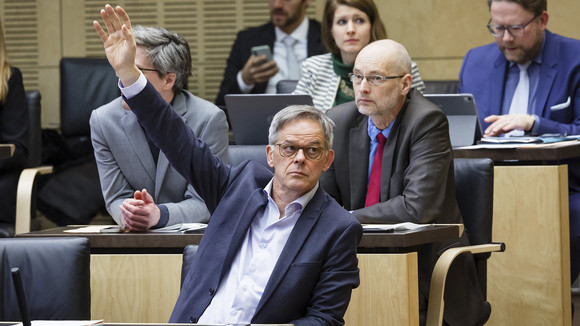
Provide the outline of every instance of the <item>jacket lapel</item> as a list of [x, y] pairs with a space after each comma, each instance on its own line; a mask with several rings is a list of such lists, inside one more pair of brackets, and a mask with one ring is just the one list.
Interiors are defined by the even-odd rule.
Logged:
[[[556, 77], [557, 73], [558, 58], [560, 57], [559, 52], [559, 47], [551, 45], [553, 39], [551, 33], [546, 29], [544, 43], [544, 50], [542, 58], [543, 64], [542, 62], [539, 80], [537, 88], [536, 102], [536, 106], [533, 111], [533, 113], [539, 116], [546, 116], [544, 113], [547, 108], [546, 103]], [[545, 50], [550, 48], [550, 51]]]
[[267, 196], [261, 188], [256, 188], [251, 194], [245, 204], [245, 207], [241, 207], [240, 212], [241, 216], [237, 220], [237, 224], [231, 228], [227, 227], [222, 227], [226, 221], [219, 225], [213, 225], [218, 228], [216, 233], [223, 233], [218, 238], [225, 239], [232, 237], [229, 246], [218, 246], [215, 248], [211, 248], [212, 254], [218, 257], [222, 254], [224, 261], [220, 276], [220, 283], [228, 269], [223, 268], [226, 266], [231, 266], [233, 261], [241, 247], [243, 242], [247, 235], [248, 230], [257, 213], [266, 206], [268, 201]]
[[281, 281], [285, 276], [291, 265], [295, 261], [296, 257], [305, 244], [308, 237], [321, 214], [321, 208], [324, 201], [324, 192], [320, 186], [314, 196], [304, 209], [301, 215], [298, 219], [283, 249], [266, 286], [255, 313], [254, 316], [258, 315], [261, 309], [268, 300], [278, 286]]
[[505, 57], [501, 51], [498, 50], [499, 54], [495, 62], [493, 68], [489, 73], [489, 79], [490, 81], [488, 87], [490, 88], [488, 102], [489, 103], [488, 107], [491, 112], [485, 112], [484, 115], [479, 115], [485, 117], [495, 114], [501, 114], [501, 110], [503, 101], [503, 90], [505, 86], [505, 79], [506, 75], [507, 63]]
[[350, 129], [350, 140], [348, 145], [349, 165], [349, 174], [351, 207], [364, 207], [367, 189], [369, 158], [370, 142], [367, 129], [368, 123], [368, 117], [364, 115], [358, 115], [356, 125]]
[[123, 127], [131, 145], [136, 155], [143, 166], [152, 184], [155, 179], [155, 165], [144, 131], [138, 122], [136, 116], [132, 112], [128, 112], [121, 120]]
[[[160, 151], [157, 163], [155, 175], [155, 184], [157, 185], [155, 188], [155, 197], [156, 201], [159, 196], [162, 186], [166, 180], [166, 175], [169, 169], [170, 165], [168, 160], [162, 151]], [[185, 96], [182, 92], [175, 95], [173, 103], [173, 108], [175, 112], [179, 114], [186, 123], [187, 123], [184, 116], [187, 111], [187, 105]]]

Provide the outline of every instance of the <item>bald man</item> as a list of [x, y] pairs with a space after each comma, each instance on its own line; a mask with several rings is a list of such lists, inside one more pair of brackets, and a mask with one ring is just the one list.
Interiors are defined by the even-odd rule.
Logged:
[[[380, 40], [367, 45], [357, 56], [351, 77], [355, 94], [355, 101], [338, 106], [328, 111], [328, 115], [335, 123], [335, 159], [329, 170], [321, 176], [321, 186], [346, 209], [351, 211], [361, 223], [463, 223], [456, 200], [452, 148], [450, 143], [447, 119], [439, 108], [424, 98], [420, 92], [411, 89], [411, 59], [405, 47], [393, 40]], [[465, 233], [457, 243], [444, 242], [422, 247], [419, 251], [419, 288], [420, 310], [426, 310], [431, 274], [440, 250], [449, 246], [469, 244]], [[484, 310], [481, 294], [477, 292], [474, 297], [463, 299], [465, 308], [452, 313], [446, 309], [445, 314], [446, 321], [452, 326], [456, 320], [467, 326], [464, 321], [478, 319], [489, 312]], [[378, 179], [374, 179], [373, 163], [381, 161]], [[477, 291], [477, 284], [460, 284]], [[378, 137], [387, 138], [380, 149]], [[382, 159], [374, 158], [377, 152], [382, 154]], [[455, 306], [448, 302], [445, 308]]]

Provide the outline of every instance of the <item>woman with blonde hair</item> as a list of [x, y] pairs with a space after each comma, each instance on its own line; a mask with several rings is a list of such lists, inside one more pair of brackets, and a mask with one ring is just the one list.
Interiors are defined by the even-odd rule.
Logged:
[[[387, 38], [386, 30], [380, 17], [376, 6], [373, 0], [327, 0], [323, 15], [321, 32], [323, 43], [330, 53], [309, 57], [302, 65], [302, 74], [294, 93], [311, 95], [315, 106], [325, 112], [329, 109], [337, 105], [354, 100], [354, 91], [348, 75], [353, 69], [355, 58], [363, 47], [374, 41]], [[412, 61], [412, 86], [423, 92], [425, 87], [418, 70], [416, 63]]]
[[[12, 158], [0, 160], [0, 223], [14, 224], [16, 212], [16, 192], [19, 176], [25, 164], [28, 151], [27, 147], [28, 123], [28, 114], [26, 98], [22, 79], [22, 75], [19, 69], [10, 65], [7, 60], [4, 36], [2, 28], [2, 23], [0, 20], [0, 143], [5, 144], [15, 144], [15, 150]], [[0, 230], [0, 236], [8, 236]]]

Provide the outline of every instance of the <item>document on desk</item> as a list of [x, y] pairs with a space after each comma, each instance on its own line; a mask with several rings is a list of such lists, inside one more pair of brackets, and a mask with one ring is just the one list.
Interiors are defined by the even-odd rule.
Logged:
[[542, 135], [544, 136], [530, 137], [523, 136], [501, 137], [487, 137], [481, 138], [478, 142], [478, 144], [544, 144], [560, 142], [569, 141], [579, 140], [580, 139], [578, 135], [563, 136], [555, 135]]
[[418, 224], [410, 222], [403, 222], [405, 223], [391, 224], [363, 224], [363, 232], [384, 232], [403, 231], [412, 230], [424, 227], [434, 225], [432, 224]]
[[100, 233], [102, 229], [113, 227], [113, 225], [90, 225], [88, 226], [84, 226], [73, 229], [62, 231], [65, 233]]
[[[52, 320], [48, 321], [44, 320], [33, 320], [31, 323], [32, 326], [85, 326], [100, 325], [104, 325], [103, 320], [83, 320], [79, 321], [73, 320]], [[14, 324], [18, 326], [24, 325], [21, 323]]]
[[177, 232], [186, 233], [195, 231], [204, 230], [207, 226], [207, 224], [201, 223], [179, 223], [181, 224], [176, 224], [156, 229], [150, 229], [149, 232], [155, 232], [159, 233], [170, 232]]

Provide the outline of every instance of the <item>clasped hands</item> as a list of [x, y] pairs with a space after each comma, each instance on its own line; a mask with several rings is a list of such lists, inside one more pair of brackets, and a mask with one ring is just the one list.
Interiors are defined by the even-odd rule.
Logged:
[[155, 203], [152, 197], [145, 188], [141, 191], [137, 190], [134, 194], [134, 198], [125, 199], [121, 205], [119, 206], [121, 211], [125, 228], [130, 231], [146, 231], [159, 223], [161, 213], [159, 208]]

